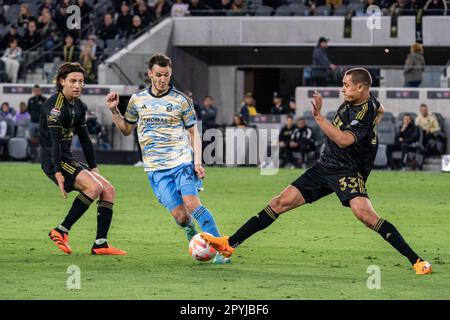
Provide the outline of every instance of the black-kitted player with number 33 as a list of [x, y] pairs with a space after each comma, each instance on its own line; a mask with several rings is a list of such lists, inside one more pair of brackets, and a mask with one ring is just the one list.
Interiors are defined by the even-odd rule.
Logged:
[[[106, 255], [125, 255], [125, 251], [113, 247], [107, 243], [107, 234], [111, 223], [115, 196], [115, 189], [99, 172], [95, 158], [94, 150], [87, 131], [85, 114], [88, 107], [79, 99], [84, 85], [85, 70], [77, 63], [68, 62], [60, 65], [56, 78], [56, 87], [58, 92], [49, 98], [41, 107], [40, 126], [41, 165], [44, 172], [58, 187], [63, 197], [67, 199], [67, 193], [75, 190], [80, 191], [64, 220], [56, 227], [50, 231], [49, 238], [65, 253], [70, 254], [72, 250], [69, 244], [68, 234], [71, 228], [88, 209], [92, 202], [98, 198], [97, 219], [97, 234], [91, 250], [91, 254]], [[71, 151], [73, 132], [78, 135], [88, 166], [75, 159]]]
[[347, 71], [344, 76], [342, 90], [345, 102], [340, 106], [334, 118], [333, 123], [328, 122], [326, 118], [321, 114], [322, 104], [322, 97], [318, 92], [313, 93], [312, 108], [312, 113], [318, 125], [327, 137], [324, 151], [318, 162], [279, 194], [260, 213], [248, 220], [232, 237], [213, 237], [202, 232], [202, 237], [217, 250], [226, 256], [231, 256], [237, 246], [255, 233], [268, 227], [283, 213], [307, 203], [312, 203], [332, 193], [336, 194], [344, 206], [351, 208], [355, 216], [368, 227], [377, 232], [399, 252], [409, 260], [417, 274], [431, 274], [431, 265], [419, 257], [411, 248], [393, 225], [386, 220], [380, 218], [373, 208], [365, 187], [365, 183], [373, 166], [378, 145], [375, 127], [384, 114], [384, 109], [377, 99], [370, 94], [370, 88], [372, 81], [370, 74], [366, 69], [356, 68]]

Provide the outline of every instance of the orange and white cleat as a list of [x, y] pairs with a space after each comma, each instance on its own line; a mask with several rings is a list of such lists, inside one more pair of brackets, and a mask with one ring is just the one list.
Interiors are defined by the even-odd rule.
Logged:
[[413, 266], [414, 271], [415, 269], [416, 274], [420, 275], [427, 274], [431, 274], [432, 272], [432, 268], [430, 263], [429, 262], [418, 259], [416, 263]]
[[69, 243], [68, 234], [63, 232], [59, 232], [58, 230], [54, 229], [52, 229], [49, 234], [50, 239], [55, 243], [60, 250], [67, 254], [71, 254], [72, 253], [72, 249], [70, 248]]
[[233, 253], [235, 249], [229, 245], [228, 241], [229, 237], [225, 236], [226, 237], [215, 237], [207, 233], [202, 232], [201, 235], [202, 239], [203, 239], [211, 246], [217, 251], [222, 254], [225, 258], [229, 258]]
[[97, 255], [126, 255], [127, 253], [126, 251], [116, 248], [108, 244], [107, 243], [107, 247], [96, 247], [98, 248], [93, 247], [91, 250], [91, 253]]

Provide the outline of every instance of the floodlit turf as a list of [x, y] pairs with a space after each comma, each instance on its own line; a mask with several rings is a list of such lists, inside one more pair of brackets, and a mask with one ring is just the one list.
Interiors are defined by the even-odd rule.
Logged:
[[[367, 184], [375, 208], [379, 214], [393, 223], [416, 251], [433, 264], [434, 273], [429, 276], [418, 276], [414, 274], [409, 263], [376, 233], [368, 229], [355, 219], [349, 209], [342, 207], [334, 195], [284, 215], [269, 228], [255, 235], [235, 251], [232, 264], [221, 266], [194, 261], [188, 254], [188, 245], [183, 232], [155, 199], [142, 169], [129, 166], [101, 166], [101, 172], [116, 186], [117, 196], [110, 235], [111, 244], [128, 251], [128, 257], [91, 256], [90, 250], [96, 229], [96, 217], [94, 204], [72, 229], [70, 236], [73, 254], [69, 256], [60, 252], [48, 238], [49, 229], [61, 222], [76, 194], [71, 192], [68, 200], [62, 199], [57, 188], [41, 171], [39, 165], [6, 163], [0, 163], [0, 299], [450, 299], [450, 263], [449, 238], [450, 212], [450, 174], [415, 172], [373, 172]], [[257, 168], [207, 168], [207, 177], [201, 199], [214, 214], [221, 232], [229, 236], [250, 217], [262, 209], [268, 201], [299, 175], [302, 171], [285, 169], [273, 176], [261, 176]], [[81, 289], [67, 290], [68, 268], [73, 264], [81, 269]], [[367, 270], [373, 264], [381, 269], [381, 289], [367, 289], [367, 280], [370, 275]]]

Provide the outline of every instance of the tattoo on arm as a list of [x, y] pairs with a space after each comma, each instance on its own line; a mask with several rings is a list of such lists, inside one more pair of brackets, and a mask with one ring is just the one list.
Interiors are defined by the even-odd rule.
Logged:
[[113, 108], [115, 109], [111, 109], [112, 114], [115, 115], [119, 115], [120, 114], [117, 108]]

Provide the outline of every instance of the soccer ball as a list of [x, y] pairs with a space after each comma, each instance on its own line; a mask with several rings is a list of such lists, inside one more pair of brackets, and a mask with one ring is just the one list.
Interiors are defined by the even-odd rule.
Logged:
[[195, 259], [199, 261], [208, 261], [212, 259], [216, 254], [216, 250], [212, 247], [207, 244], [201, 237], [199, 233], [197, 233], [191, 240], [189, 244], [189, 252], [191, 256]]

